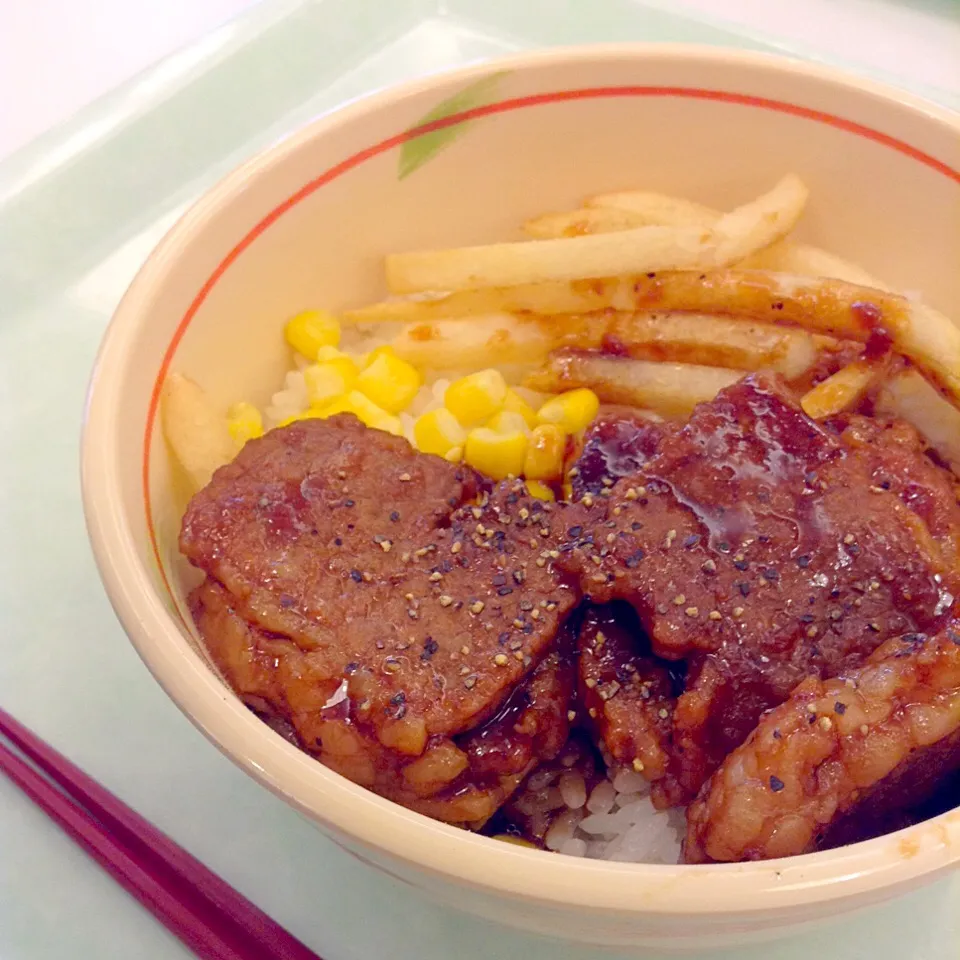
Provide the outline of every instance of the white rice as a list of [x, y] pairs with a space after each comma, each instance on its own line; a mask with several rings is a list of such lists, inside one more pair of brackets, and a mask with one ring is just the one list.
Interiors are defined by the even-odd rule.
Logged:
[[601, 747], [607, 774], [598, 780], [598, 774], [605, 769], [594, 761], [595, 754], [573, 739], [558, 759], [532, 774], [510, 804], [516, 825], [525, 833], [541, 838], [547, 850], [565, 855], [618, 861], [674, 864], [679, 861], [685, 825], [684, 810], [659, 811], [652, 805], [649, 782], [634, 770], [617, 765]]

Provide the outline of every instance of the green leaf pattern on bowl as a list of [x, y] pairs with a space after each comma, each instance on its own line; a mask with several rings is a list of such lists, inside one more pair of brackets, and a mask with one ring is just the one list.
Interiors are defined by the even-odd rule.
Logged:
[[[472, 121], [465, 120], [413, 137], [404, 143], [401, 149], [398, 168], [398, 178], [403, 179], [418, 169], [466, 132]], [[427, 113], [410, 129], [415, 130], [420, 127], [476, 108], [492, 102], [498, 86], [506, 71], [501, 71], [484, 76], [441, 102]]]

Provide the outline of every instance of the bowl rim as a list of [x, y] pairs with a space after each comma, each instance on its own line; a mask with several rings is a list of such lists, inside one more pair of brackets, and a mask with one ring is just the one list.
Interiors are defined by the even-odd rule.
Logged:
[[81, 483], [84, 512], [97, 566], [116, 614], [144, 663], [174, 702], [216, 747], [270, 790], [323, 825], [339, 843], [349, 837], [361, 847], [475, 889], [555, 907], [650, 915], [756, 914], [854, 897], [878, 897], [886, 887], [926, 877], [960, 861], [960, 808], [893, 834], [838, 849], [780, 860], [699, 866], [620, 863], [568, 857], [545, 859], [543, 853], [497, 842], [416, 814], [341, 777], [275, 734], [226, 689], [195, 650], [179, 648], [172, 638], [180, 629], [156, 590], [153, 576], [139, 559], [133, 526], [121, 507], [124, 464], [117, 434], [120, 387], [129, 344], [134, 342], [182, 249], [194, 242], [214, 215], [236, 201], [252, 177], [340, 126], [419, 93], [475, 79], [497, 69], [528, 70], [580, 62], [652, 61], [704, 63], [795, 77], [832, 86], [841, 94], [867, 95], [888, 105], [906, 106], [935, 125], [960, 132], [960, 116], [909, 93], [829, 67], [772, 54], [687, 44], [617, 43], [550, 48], [491, 60], [379, 90], [315, 119], [242, 164], [202, 195], [169, 231], [134, 278], [108, 326], [95, 362], [86, 401], [81, 444]]

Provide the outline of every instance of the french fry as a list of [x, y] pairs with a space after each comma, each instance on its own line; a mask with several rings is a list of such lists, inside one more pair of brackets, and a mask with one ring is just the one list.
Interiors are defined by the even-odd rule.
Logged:
[[795, 378], [810, 368], [821, 349], [833, 347], [837, 342], [829, 338], [818, 337], [799, 329], [743, 321], [727, 317], [680, 313], [618, 313], [607, 316], [603, 338], [599, 343], [566, 343], [573, 346], [596, 347], [604, 341], [615, 343], [634, 359], [670, 361], [750, 371], [765, 369], [780, 373], [789, 378]]
[[712, 226], [722, 215], [720, 211], [685, 199], [645, 191], [624, 191], [593, 196], [586, 201], [585, 206], [594, 209], [612, 209], [642, 217], [645, 223], [678, 226]]
[[785, 236], [797, 221], [807, 200], [807, 190], [798, 178], [789, 174], [767, 193], [723, 216], [713, 227], [690, 226], [686, 227], [647, 226], [629, 230], [575, 237], [388, 255], [386, 259], [387, 284], [392, 293], [465, 290], [557, 280], [573, 280], [675, 268], [706, 270], [728, 266]]
[[949, 402], [915, 369], [907, 369], [884, 383], [879, 389], [875, 405], [875, 412], [880, 415], [900, 418], [912, 424], [956, 475], [960, 478], [960, 411]]
[[540, 216], [527, 221], [523, 225], [523, 233], [534, 239], [549, 239], [619, 231], [657, 224], [656, 220], [652, 221], [641, 214], [613, 208], [578, 209], [577, 210]]
[[552, 317], [494, 314], [465, 321], [443, 321], [406, 326], [390, 343], [397, 355], [416, 365], [437, 369], [540, 362], [552, 349], [563, 347], [596, 350], [613, 346], [619, 352], [637, 359], [671, 361], [746, 370], [769, 369], [793, 379], [807, 370], [815, 361], [820, 350], [834, 346], [836, 341], [792, 328], [746, 322], [732, 318], [679, 313], [665, 314], [621, 314], [609, 310], [588, 314], [563, 314]]
[[500, 312], [522, 314], [530, 313], [545, 316], [586, 313], [609, 308], [627, 310], [633, 309], [632, 282], [628, 279], [609, 278], [567, 282], [559, 281], [464, 291], [428, 299], [388, 301], [345, 312], [342, 317], [345, 321], [358, 324], [384, 322], [424, 323], [470, 317]]
[[850, 408], [858, 402], [875, 382], [882, 366], [874, 361], [860, 359], [852, 362], [808, 391], [801, 400], [801, 407], [810, 418], [817, 420], [828, 418]]
[[858, 266], [817, 247], [783, 240], [754, 254], [737, 264], [737, 269], [750, 270], [764, 270], [805, 276], [831, 278], [882, 290], [891, 289]]
[[688, 416], [698, 403], [712, 400], [719, 391], [740, 379], [742, 372], [699, 365], [652, 362], [578, 350], [560, 350], [551, 354], [546, 364], [527, 378], [525, 385], [533, 389], [555, 393], [582, 387], [591, 388], [603, 402], [643, 407], [668, 417]]
[[195, 490], [200, 490], [209, 482], [215, 470], [232, 460], [239, 451], [239, 447], [230, 436], [225, 416], [216, 409], [205, 392], [194, 381], [174, 372], [168, 376], [164, 384], [161, 413], [164, 433], [177, 460], [190, 478]]
[[442, 321], [405, 327], [390, 343], [397, 356], [419, 367], [435, 369], [471, 369], [517, 363], [536, 364], [568, 337], [575, 342], [590, 336], [588, 323], [578, 316], [565, 316], [553, 324], [540, 317], [518, 317], [508, 314], [493, 314], [472, 318], [469, 322]]

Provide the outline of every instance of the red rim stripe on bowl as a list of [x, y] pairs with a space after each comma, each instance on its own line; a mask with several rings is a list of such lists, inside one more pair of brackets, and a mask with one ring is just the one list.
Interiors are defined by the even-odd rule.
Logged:
[[152, 391], [145, 424], [142, 469], [143, 496], [148, 532], [153, 552], [163, 583], [175, 606], [179, 610], [162, 561], [150, 506], [150, 447], [163, 384], [178, 346], [194, 317], [213, 288], [227, 270], [249, 246], [285, 213], [319, 189], [368, 160], [422, 135], [475, 119], [539, 105], [569, 101], [626, 97], [673, 97], [720, 102], [759, 108], [807, 119], [851, 133], [892, 149], [942, 174], [960, 185], [960, 172], [932, 156], [896, 138], [859, 123], [825, 112], [782, 101], [731, 92], [696, 88], [641, 86], [617, 86], [566, 90], [524, 96], [483, 105], [406, 130], [355, 153], [310, 181], [276, 207], [255, 225], [223, 259], [200, 289], [178, 325], [164, 354]]

